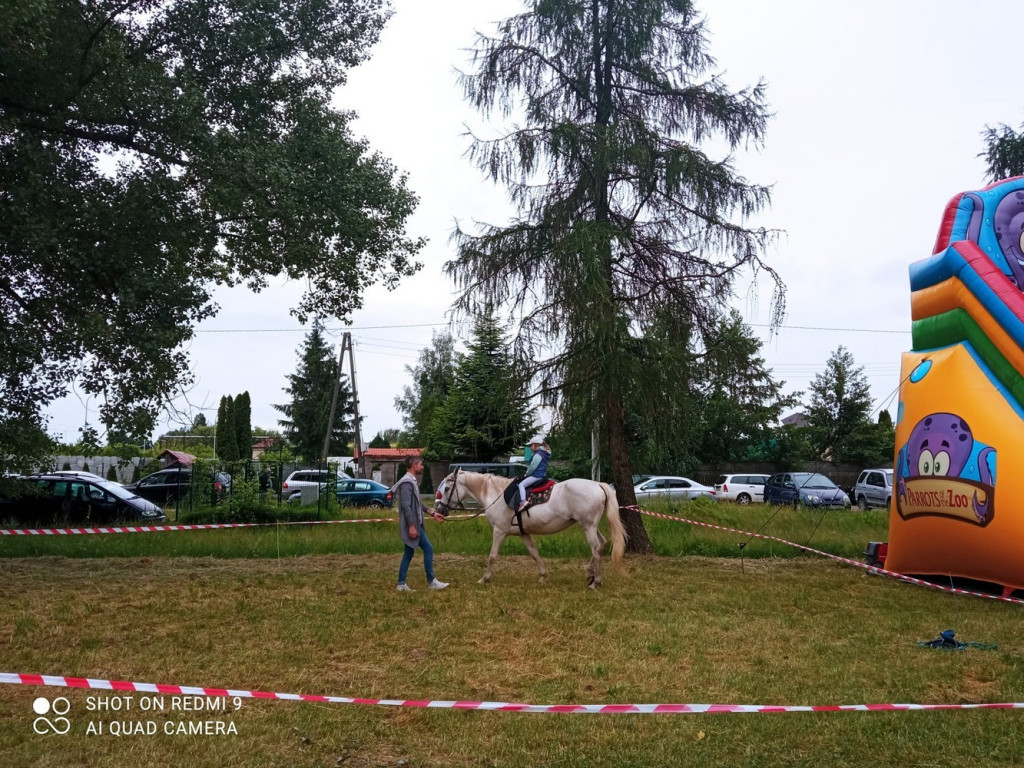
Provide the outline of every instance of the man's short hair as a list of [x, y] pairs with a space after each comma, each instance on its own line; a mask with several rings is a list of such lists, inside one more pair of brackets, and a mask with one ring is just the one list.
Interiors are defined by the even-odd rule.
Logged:
[[415, 463], [423, 463], [423, 460], [421, 456], [409, 456], [406, 461], [407, 466], [411, 468]]

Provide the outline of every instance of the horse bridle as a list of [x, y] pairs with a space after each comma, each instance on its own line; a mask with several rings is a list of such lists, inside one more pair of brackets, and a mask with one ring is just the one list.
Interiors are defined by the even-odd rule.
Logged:
[[[454, 503], [448, 503], [444, 502], [442, 494], [442, 499], [435, 504], [435, 509], [442, 507], [439, 511], [441, 515], [447, 518], [451, 510], [464, 511], [462, 504], [461, 499], [456, 497]], [[458, 488], [458, 474], [460, 469], [458, 466], [452, 476], [452, 489], [448, 492], [449, 502], [451, 502], [453, 497], [457, 494]]]
[[[450, 502], [455, 497], [453, 503], [445, 503], [443, 499], [444, 494], [442, 494], [442, 499], [435, 503], [434, 509], [439, 511], [442, 516], [447, 518], [451, 511], [469, 511], [463, 505], [461, 499], [458, 495], [458, 475], [461, 468], [457, 467], [452, 476], [452, 481], [453, 487], [448, 494]], [[476, 512], [465, 520], [473, 519], [482, 515], [499, 500], [503, 497], [499, 494], [491, 503]]]

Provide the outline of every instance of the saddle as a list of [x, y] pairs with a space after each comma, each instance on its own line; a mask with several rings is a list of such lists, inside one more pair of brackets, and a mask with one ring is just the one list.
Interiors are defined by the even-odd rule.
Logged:
[[552, 489], [556, 485], [556, 481], [548, 479], [534, 485], [528, 491], [526, 505], [521, 512], [518, 510], [519, 484], [524, 478], [515, 479], [504, 492], [505, 503], [513, 510], [512, 522], [519, 528], [521, 535], [525, 535], [522, 519], [522, 514], [529, 514], [529, 509], [549, 501]]

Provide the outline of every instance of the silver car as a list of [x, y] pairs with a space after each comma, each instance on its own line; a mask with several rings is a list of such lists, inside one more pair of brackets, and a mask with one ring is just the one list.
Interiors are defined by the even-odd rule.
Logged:
[[893, 477], [894, 471], [890, 468], [881, 468], [879, 469], [867, 469], [861, 472], [855, 485], [853, 493], [854, 497], [852, 501], [857, 504], [860, 509], [866, 510], [872, 507], [890, 508], [891, 504]]
[[634, 492], [638, 502], [643, 500], [660, 499], [679, 501], [686, 501], [701, 497], [714, 498], [714, 489], [685, 477], [673, 476], [652, 476], [634, 487]]

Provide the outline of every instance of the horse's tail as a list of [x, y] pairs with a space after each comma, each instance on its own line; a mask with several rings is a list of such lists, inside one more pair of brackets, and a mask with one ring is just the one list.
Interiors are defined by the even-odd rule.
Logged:
[[609, 523], [612, 546], [612, 567], [619, 572], [625, 572], [622, 563], [625, 548], [626, 534], [621, 519], [615, 491], [609, 485], [602, 483], [601, 486], [606, 498], [605, 513]]

